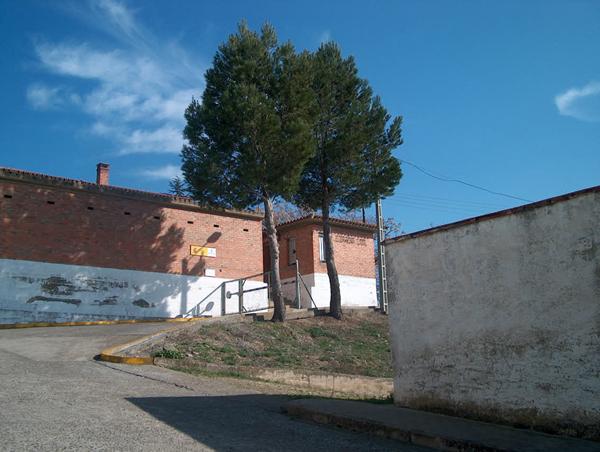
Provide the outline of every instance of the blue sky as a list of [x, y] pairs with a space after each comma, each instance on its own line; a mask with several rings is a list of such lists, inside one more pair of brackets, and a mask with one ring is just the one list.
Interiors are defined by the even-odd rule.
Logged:
[[[219, 45], [244, 17], [254, 29], [269, 20], [283, 40], [289, 39], [300, 49], [315, 49], [324, 40], [338, 41], [345, 55], [355, 55], [361, 75], [368, 79], [392, 115], [404, 115], [404, 143], [395, 154], [435, 175], [461, 180], [532, 201], [600, 184], [600, 2], [594, 1], [300, 1], [208, 2], [111, 0], [58, 2], [0, 0], [1, 79], [0, 165], [93, 181], [97, 161], [111, 163], [111, 184], [166, 192], [168, 179], [178, 172], [184, 109], [192, 96], [201, 97], [204, 73]], [[524, 203], [434, 178], [404, 164], [404, 177], [393, 197], [384, 201], [385, 216], [394, 216], [409, 232]]]

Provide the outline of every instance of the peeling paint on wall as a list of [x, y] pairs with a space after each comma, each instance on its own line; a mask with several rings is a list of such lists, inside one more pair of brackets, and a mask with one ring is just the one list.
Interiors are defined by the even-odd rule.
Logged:
[[[0, 259], [0, 323], [15, 323], [37, 321], [65, 321], [95, 319], [120, 319], [177, 317], [185, 314], [200, 302], [199, 312], [203, 315], [217, 316], [221, 314], [220, 291], [212, 292], [225, 279], [149, 272], [4, 259]], [[244, 300], [246, 309], [253, 310], [267, 306], [266, 289], [247, 294]], [[226, 313], [237, 312], [238, 306], [237, 296], [226, 300]], [[266, 284], [259, 281], [246, 281], [245, 288], [262, 287]]]
[[147, 301], [143, 299], [137, 299], [132, 302], [132, 304], [141, 308], [151, 308], [155, 307], [155, 304], [153, 302], [152, 304]]
[[100, 306], [113, 306], [118, 304], [118, 300], [117, 296], [112, 296], [106, 298], [102, 300], [94, 300], [94, 303], [98, 304]]
[[40, 301], [47, 302], [60, 302], [68, 304], [76, 305], [77, 306], [81, 304], [81, 300], [77, 299], [69, 299], [55, 298], [43, 296], [35, 296], [30, 298], [27, 302], [28, 304]]

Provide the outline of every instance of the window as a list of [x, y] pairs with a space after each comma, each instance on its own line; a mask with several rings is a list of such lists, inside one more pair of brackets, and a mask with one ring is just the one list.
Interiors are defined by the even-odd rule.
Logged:
[[292, 265], [295, 264], [296, 260], [296, 239], [294, 238], [288, 238], [288, 265]]
[[325, 251], [324, 238], [322, 233], [319, 233], [319, 254], [320, 260], [321, 262], [325, 262]]

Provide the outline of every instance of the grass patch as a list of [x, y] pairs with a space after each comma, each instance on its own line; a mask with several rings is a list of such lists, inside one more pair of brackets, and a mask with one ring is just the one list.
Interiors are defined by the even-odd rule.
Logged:
[[328, 317], [320, 317], [290, 321], [283, 323], [261, 322], [215, 323], [201, 325], [197, 328], [184, 330], [166, 339], [154, 356], [171, 357], [187, 357], [202, 363], [222, 364], [243, 367], [281, 368], [353, 374], [378, 377], [393, 377], [387, 317], [377, 313], [350, 314], [341, 321]]
[[184, 358], [184, 354], [180, 351], [176, 350], [163, 348], [163, 349], [157, 351], [152, 354], [155, 357], [170, 359], [182, 359]]

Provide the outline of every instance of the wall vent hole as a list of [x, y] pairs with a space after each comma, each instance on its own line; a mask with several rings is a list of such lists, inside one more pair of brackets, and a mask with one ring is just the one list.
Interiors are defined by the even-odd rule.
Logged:
[[162, 218], [159, 216], [153, 216], [154, 219], [159, 220]]
[[94, 207], [90, 206], [88, 206], [87, 209], [90, 210], [94, 210]]
[[216, 228], [217, 228], [221, 227], [217, 224], [212, 225]]
[[4, 194], [4, 198], [5, 198], [9, 199], [13, 197], [12, 195], [8, 194]]
[[124, 215], [131, 215], [131, 212], [126, 211], [125, 210]]
[[244, 232], [248, 232], [250, 230], [246, 228], [243, 229]]
[[55, 203], [55, 201], [48, 200], [47, 203], [47, 204], [54, 205]]
[[194, 222], [192, 221], [187, 221], [188, 224], [194, 224]]

